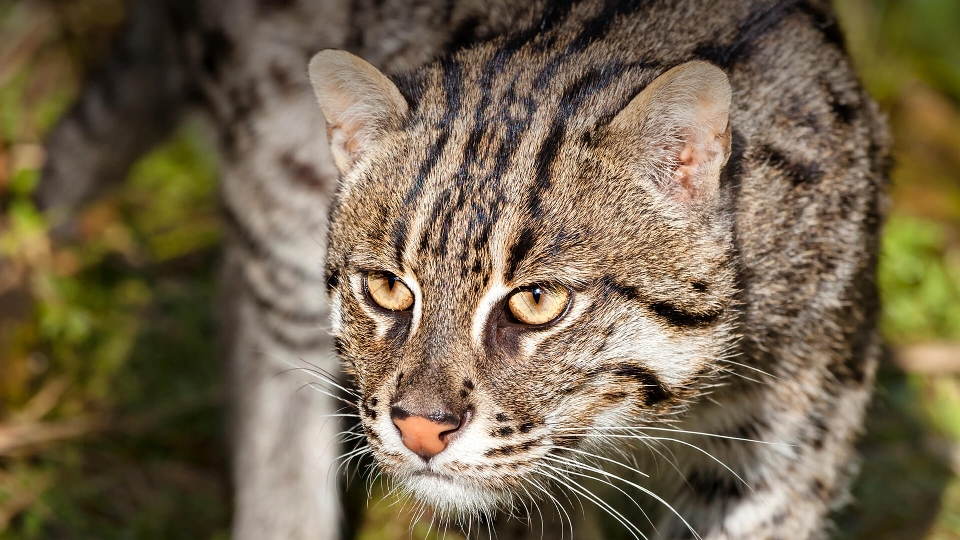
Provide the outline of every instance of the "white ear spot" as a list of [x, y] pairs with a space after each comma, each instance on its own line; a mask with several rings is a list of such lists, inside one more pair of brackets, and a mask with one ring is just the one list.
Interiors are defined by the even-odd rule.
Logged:
[[397, 125], [407, 113], [408, 107], [406, 101], [393, 82], [368, 62], [345, 51], [330, 49], [318, 52], [309, 63], [308, 74], [327, 123], [328, 135], [334, 161], [345, 176], [370, 148], [374, 146], [386, 130]]
[[656, 180], [658, 187], [673, 199], [687, 203], [709, 200], [718, 190], [720, 173], [730, 154], [730, 139], [729, 112], [732, 94], [730, 83], [725, 73], [714, 65], [701, 61], [692, 61], [672, 68], [655, 79], [614, 118], [610, 125], [613, 130], [637, 145], [645, 155], [645, 166], [657, 170]]

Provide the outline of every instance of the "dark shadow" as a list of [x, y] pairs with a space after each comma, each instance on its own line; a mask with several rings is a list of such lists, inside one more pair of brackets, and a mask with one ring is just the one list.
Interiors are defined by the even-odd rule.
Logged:
[[865, 434], [858, 445], [862, 458], [861, 469], [853, 487], [853, 502], [834, 516], [838, 529], [833, 539], [905, 540], [924, 537], [937, 520], [944, 491], [953, 476], [951, 470], [930, 451], [929, 442], [935, 432], [917, 408], [920, 400], [918, 385], [911, 385], [910, 376], [894, 365], [888, 352], [881, 362], [873, 402], [869, 410]]

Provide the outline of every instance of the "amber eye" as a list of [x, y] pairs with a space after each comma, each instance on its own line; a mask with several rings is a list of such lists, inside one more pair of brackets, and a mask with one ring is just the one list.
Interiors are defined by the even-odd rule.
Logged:
[[394, 311], [405, 311], [412, 307], [415, 298], [410, 290], [396, 275], [386, 272], [368, 272], [366, 279], [366, 285], [369, 296], [378, 305], [386, 309]]
[[569, 293], [567, 289], [555, 286], [539, 285], [535, 285], [517, 290], [509, 297], [507, 305], [511, 315], [519, 322], [530, 325], [542, 325], [553, 321], [563, 314], [569, 302]]

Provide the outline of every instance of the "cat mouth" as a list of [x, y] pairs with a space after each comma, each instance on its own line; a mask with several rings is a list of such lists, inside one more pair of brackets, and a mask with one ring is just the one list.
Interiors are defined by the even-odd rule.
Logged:
[[452, 482], [456, 480], [456, 479], [448, 474], [442, 473], [434, 470], [426, 469], [414, 471], [411, 476], [419, 477], [434, 478], [448, 481]]
[[480, 515], [502, 506], [509, 497], [505, 493], [487, 488], [466, 478], [426, 469], [416, 471], [410, 472], [403, 482], [406, 492], [414, 498], [430, 506], [442, 516], [457, 518]]

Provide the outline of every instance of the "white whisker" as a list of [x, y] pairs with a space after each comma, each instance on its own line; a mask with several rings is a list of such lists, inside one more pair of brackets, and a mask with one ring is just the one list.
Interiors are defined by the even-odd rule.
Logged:
[[[640, 540], [640, 537], [647, 540], [645, 535], [636, 526], [631, 523], [610, 505], [584, 487], [580, 484], [565, 475], [572, 472], [548, 465], [544, 464], [541, 465], [557, 473], [561, 478], [555, 477], [546, 473], [541, 472], [541, 474], [551, 477], [561, 485], [583, 496], [589, 501], [593, 503], [619, 522], [625, 527], [636, 540]], [[582, 474], [578, 476], [586, 476]]]
[[[692, 533], [697, 540], [703, 540], [699, 535], [677, 510], [659, 496], [648, 489], [631, 481], [620, 478], [620, 480], [647, 494], [662, 504], [672, 512], [688, 529]], [[588, 465], [580, 464], [580, 467], [605, 476], [615, 476], [600, 469], [592, 467]]]

